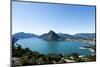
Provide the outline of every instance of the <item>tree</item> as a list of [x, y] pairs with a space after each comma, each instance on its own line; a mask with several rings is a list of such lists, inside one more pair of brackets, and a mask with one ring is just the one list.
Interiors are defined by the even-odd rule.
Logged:
[[36, 60], [36, 64], [44, 64], [44, 61], [42, 57], [40, 57]]
[[21, 64], [24, 65], [29, 65], [29, 60], [27, 56], [23, 56], [25, 57], [21, 57]]
[[25, 51], [28, 52], [31, 50], [29, 48], [25, 48]]

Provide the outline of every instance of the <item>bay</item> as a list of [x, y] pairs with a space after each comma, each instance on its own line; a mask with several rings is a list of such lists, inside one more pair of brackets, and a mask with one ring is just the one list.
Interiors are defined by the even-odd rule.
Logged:
[[25, 38], [27, 39], [22, 39], [18, 40], [15, 44], [16, 44], [16, 43], [21, 45], [23, 47], [21, 48], [26, 48], [27, 46], [30, 50], [35, 51], [36, 51], [42, 54], [61, 54], [66, 55], [72, 53], [77, 53], [81, 55], [90, 55], [94, 53], [87, 49], [80, 49], [80, 47], [84, 46], [88, 46], [92, 45], [88, 43], [84, 43], [77, 41], [47, 41], [42, 39], [36, 38]]

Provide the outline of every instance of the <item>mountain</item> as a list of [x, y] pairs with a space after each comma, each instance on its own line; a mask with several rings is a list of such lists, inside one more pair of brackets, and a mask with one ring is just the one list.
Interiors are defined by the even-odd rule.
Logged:
[[43, 34], [40, 36], [38, 36], [34, 34], [21, 32], [17, 33], [12, 36], [12, 43], [14, 43], [18, 40], [24, 38], [29, 38], [38, 37], [38, 38], [50, 41], [55, 41], [62, 40], [66, 40], [67, 38], [70, 39], [95, 39], [95, 35], [97, 34], [93, 33], [81, 33], [73, 35], [61, 33], [55, 33], [55, 32], [51, 30], [47, 33]]
[[64, 39], [69, 38], [71, 39], [75, 37], [69, 34], [58, 33], [59, 36]]
[[94, 39], [95, 37], [95, 33], [81, 33], [73, 35], [61, 33], [55, 33], [55, 32], [51, 30], [52, 31], [48, 31], [50, 32], [44, 34], [39, 37], [42, 39], [49, 40], [53, 41], [51, 40], [66, 40], [67, 38], [70, 39]]
[[20, 32], [15, 34], [11, 37], [18, 39], [27, 38], [38, 37], [37, 35], [29, 33]]
[[60, 39], [60, 36], [53, 31], [51, 29], [49, 32], [44, 34], [40, 36], [40, 38], [50, 41], [56, 41]]
[[80, 34], [75, 34], [74, 37], [78, 37], [79, 39], [79, 37], [88, 39], [92, 39], [96, 37], [94, 36], [97, 34], [93, 33], [78, 33]]

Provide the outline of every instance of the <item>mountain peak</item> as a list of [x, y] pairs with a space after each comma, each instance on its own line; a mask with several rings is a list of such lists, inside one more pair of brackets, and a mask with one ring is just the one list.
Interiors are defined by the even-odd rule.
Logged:
[[49, 31], [53, 32], [55, 31], [51, 30]]
[[54, 31], [50, 30], [48, 34], [48, 40], [58, 40], [59, 38], [59, 37]]
[[60, 38], [54, 31], [50, 30], [47, 34], [43, 34], [41, 37], [44, 39], [51, 41], [55, 41], [59, 39]]
[[51, 30], [47, 33], [50, 34], [57, 34], [53, 31]]

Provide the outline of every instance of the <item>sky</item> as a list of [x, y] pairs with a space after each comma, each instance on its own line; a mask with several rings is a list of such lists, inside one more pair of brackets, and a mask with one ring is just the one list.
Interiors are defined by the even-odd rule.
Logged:
[[66, 4], [67, 5], [63, 4], [53, 4], [43, 3], [39, 3], [23, 2], [19, 2], [13, 1], [12, 6], [12, 31], [13, 35], [15, 33], [21, 32], [30, 33], [38, 34], [36, 35], [41, 35], [41, 34], [49, 32], [51, 30], [55, 31], [57, 33], [65, 33], [69, 34], [84, 33], [94, 33], [95, 31], [95, 6], [87, 6]]

